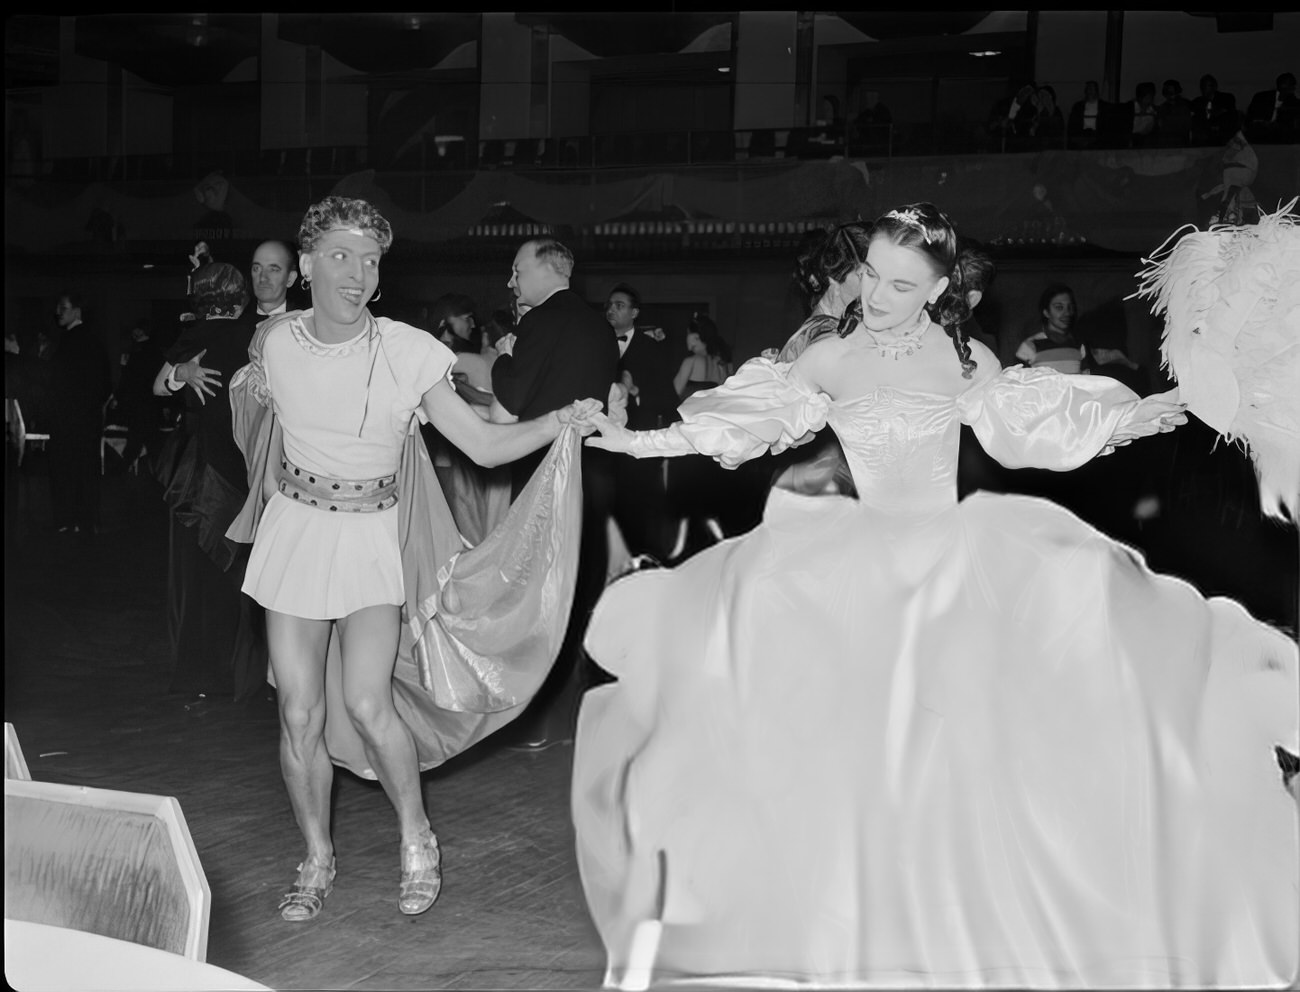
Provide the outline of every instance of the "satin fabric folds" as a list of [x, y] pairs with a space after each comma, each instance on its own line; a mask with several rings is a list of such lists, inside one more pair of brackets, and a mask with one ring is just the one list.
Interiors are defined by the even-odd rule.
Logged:
[[[581, 508], [580, 439], [572, 429], [565, 429], [499, 526], [473, 548], [460, 536], [413, 417], [404, 443], [398, 475], [398, 521], [405, 599], [393, 687], [396, 709], [413, 734], [421, 770], [435, 767], [517, 717], [536, 692], [554, 661], [567, 624], [575, 580]], [[269, 325], [263, 326], [250, 345], [250, 363], [235, 376], [230, 387], [235, 436], [248, 462], [250, 497], [226, 536], [251, 544], [265, 503], [275, 492], [282, 437], [258, 362]], [[331, 636], [326, 672], [327, 707], [325, 740], [332, 761], [366, 778], [376, 778], [343, 704], [340, 655], [337, 634]]]
[[828, 422], [842, 443], [862, 500], [773, 491], [758, 529], [696, 555], [679, 568], [636, 573], [607, 589], [588, 630], [587, 650], [616, 680], [584, 696], [576, 743], [572, 805], [583, 891], [607, 952], [611, 984], [627, 976], [638, 925], [663, 924], [651, 970], [654, 982], [885, 987], [1284, 987], [1296, 977], [1300, 908], [1297, 801], [1284, 787], [1273, 746], [1298, 750], [1296, 644], [1228, 599], [1206, 599], [1183, 580], [1151, 573], [1139, 555], [1044, 499], [979, 493], [957, 503], [955, 481], [959, 424], [968, 422], [987, 449], [1005, 463], [1067, 469], [1138, 433], [1136, 396], [1110, 379], [1011, 368], [953, 397], [883, 387], [854, 400], [832, 401], [789, 376], [789, 367], [756, 360], [720, 389], [691, 398], [680, 425], [643, 442], [663, 452], [691, 440], [725, 461], [781, 446]]

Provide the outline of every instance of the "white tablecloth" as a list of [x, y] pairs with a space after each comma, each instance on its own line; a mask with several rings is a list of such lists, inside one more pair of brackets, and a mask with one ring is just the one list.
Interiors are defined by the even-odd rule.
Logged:
[[269, 990], [267, 986], [221, 968], [157, 949], [78, 930], [4, 919], [4, 971], [10, 986], [23, 992], [185, 992], [189, 990]]

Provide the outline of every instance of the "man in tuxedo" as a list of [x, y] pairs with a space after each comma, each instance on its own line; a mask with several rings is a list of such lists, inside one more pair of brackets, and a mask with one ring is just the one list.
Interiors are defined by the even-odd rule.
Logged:
[[[622, 282], [610, 291], [604, 312], [620, 351], [619, 371], [623, 385], [628, 391], [628, 429], [647, 430], [665, 427], [677, 419], [678, 398], [673, 385], [674, 367], [669, 345], [661, 328], [637, 328], [636, 323], [641, 311], [641, 298], [634, 288]], [[663, 563], [671, 549], [666, 494], [664, 460], [622, 458], [615, 461], [615, 498], [614, 517], [632, 555], [650, 555]]]
[[[492, 419], [499, 421], [534, 418], [589, 396], [605, 400], [618, 377], [619, 348], [604, 318], [569, 287], [574, 263], [572, 252], [557, 240], [543, 237], [525, 242], [516, 253], [508, 285], [525, 311], [514, 334], [501, 339], [492, 372], [493, 394]], [[578, 698], [590, 677], [581, 646], [590, 614], [604, 586], [608, 554], [606, 526], [613, 503], [613, 457], [608, 452], [586, 447], [582, 448], [583, 514], [577, 580], [569, 625], [553, 670], [518, 723], [519, 747], [535, 751], [572, 738]], [[512, 496], [517, 496], [545, 456], [543, 450], [512, 464]]]
[[1201, 96], [1192, 101], [1192, 144], [1225, 144], [1239, 127], [1235, 97], [1231, 94], [1219, 91], [1217, 80], [1213, 75], [1207, 74], [1200, 79]]
[[1258, 92], [1252, 98], [1247, 111], [1247, 136], [1254, 142], [1300, 142], [1300, 100], [1296, 93], [1296, 76], [1288, 72], [1277, 76], [1275, 89]]
[[50, 359], [54, 393], [50, 407], [49, 475], [54, 524], [59, 532], [77, 535], [83, 542], [92, 539], [98, 524], [100, 485], [99, 447], [103, 424], [103, 408], [111, 390], [111, 373], [107, 349], [83, 319], [84, 302], [80, 294], [70, 293], [59, 298], [55, 315], [62, 331]]
[[1003, 147], [1015, 147], [1021, 145], [1032, 135], [1038, 110], [1035, 98], [1036, 87], [1032, 81], [1023, 81], [1015, 85], [1011, 93], [994, 104], [990, 116], [988, 128], [991, 137]]
[[1090, 80], [1085, 83], [1083, 99], [1074, 103], [1069, 113], [1067, 133], [1069, 148], [1092, 148], [1099, 144], [1103, 135], [1108, 133], [1113, 123], [1113, 108], [1109, 103], [1101, 99], [1099, 85], [1096, 81]]
[[1191, 120], [1191, 102], [1182, 96], [1182, 86], [1176, 79], [1168, 79], [1163, 82], [1162, 91], [1163, 102], [1156, 107], [1157, 114], [1155, 143], [1163, 147], [1184, 146], [1190, 141]]
[[255, 320], [260, 321], [269, 316], [275, 316], [288, 311], [287, 294], [298, 278], [296, 254], [284, 241], [270, 240], [261, 243], [254, 252], [250, 268], [250, 285], [256, 304]]

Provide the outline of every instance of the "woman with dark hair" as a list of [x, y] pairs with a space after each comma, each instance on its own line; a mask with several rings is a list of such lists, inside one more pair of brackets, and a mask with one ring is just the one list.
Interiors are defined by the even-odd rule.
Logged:
[[718, 332], [715, 324], [708, 315], [696, 312], [690, 320], [685, 340], [688, 355], [684, 358], [674, 379], [674, 387], [680, 399], [684, 398], [702, 389], [709, 389], [721, 384], [731, 372], [729, 348]]
[[230, 263], [208, 262], [191, 274], [189, 301], [195, 320], [187, 322], [178, 340], [166, 354], [152, 386], [154, 394], [163, 397], [184, 389], [185, 412], [166, 456], [158, 459], [170, 514], [169, 613], [173, 671], [169, 691], [197, 697], [250, 698], [266, 685], [267, 653], [262, 608], [241, 591], [248, 548], [225, 538], [226, 530], [240, 512], [248, 493], [246, 467], [233, 435], [229, 403], [217, 392], [246, 362], [255, 323], [247, 309], [249, 296], [242, 273]]
[[[478, 465], [440, 434], [431, 423], [420, 425], [426, 445], [460, 532], [470, 544], [476, 545], [502, 521], [510, 506], [511, 470], [505, 466], [486, 468]], [[497, 356], [495, 344], [506, 333], [513, 333], [513, 324], [506, 330], [496, 329], [494, 337], [475, 323], [473, 300], [461, 294], [447, 294], [436, 301], [430, 311], [431, 323], [440, 330], [439, 339], [457, 355], [452, 370], [452, 383], [457, 393], [479, 415], [488, 420], [493, 399], [491, 370]], [[505, 311], [496, 311], [489, 323], [500, 321], [511, 316]]]
[[429, 329], [440, 341], [454, 352], [480, 353], [482, 345], [482, 331], [478, 328], [474, 301], [465, 294], [449, 293], [438, 298], [429, 308]]
[[[379, 287], [380, 261], [394, 240], [388, 221], [365, 200], [329, 196], [307, 210], [299, 232], [300, 268], [313, 308], [261, 324], [231, 388], [236, 430], [254, 485], [230, 536], [253, 544], [243, 589], [266, 608], [272, 674], [279, 694], [281, 770], [307, 852], [280, 906], [284, 920], [308, 921], [320, 913], [336, 874], [330, 825], [331, 761], [380, 782], [399, 815], [401, 870], [398, 907], [407, 916], [426, 912], [441, 891], [441, 857], [421, 795], [419, 772], [446, 760], [518, 715], [547, 674], [563, 634], [572, 596], [580, 502], [567, 469], [578, 452], [576, 435], [565, 427], [601, 404], [582, 401], [539, 418], [508, 425], [488, 423], [457, 396], [448, 379], [455, 355], [430, 335], [410, 325], [372, 316], [367, 307]], [[558, 439], [506, 523], [471, 550], [460, 536], [414, 427], [425, 420], [480, 465], [506, 464]]]
[[1184, 408], [1169, 393], [1141, 399], [1113, 379], [1018, 367], [1001, 370], [994, 354], [959, 331], [968, 311], [953, 225], [930, 203], [894, 208], [874, 222], [859, 299], [847, 310], [838, 333], [813, 342], [793, 364], [752, 359], [721, 387], [686, 399], [672, 428], [634, 433], [601, 424], [600, 447], [651, 458], [699, 452], [734, 466], [829, 424], [842, 440], [860, 498], [811, 500], [773, 489], [760, 527], [700, 553], [678, 569], [638, 572], [609, 586], [593, 616], [585, 647], [617, 680], [585, 695], [577, 734], [572, 796], [581, 879], [614, 982], [646, 978], [740, 985], [1104, 987], [1282, 985], [1297, 969], [1297, 810], [1276, 765], [1275, 743], [1296, 744], [1297, 645], [1226, 599], [1204, 600], [1182, 580], [1153, 574], [1134, 553], [1047, 500], [982, 492], [956, 500], [957, 440], [963, 422], [1001, 463], [1068, 470], [1118, 446], [1186, 422]]
[[1067, 374], [1080, 373], [1088, 352], [1072, 332], [1079, 312], [1073, 289], [1062, 283], [1053, 283], [1045, 288], [1038, 301], [1040, 329], [1024, 339], [1016, 350], [1015, 357], [1029, 367], [1045, 367]]
[[805, 244], [796, 261], [793, 279], [805, 298], [811, 311], [810, 315], [781, 349], [778, 356], [781, 361], [793, 361], [812, 341], [825, 334], [834, 332], [847, 306], [859, 296], [861, 282], [861, 269], [869, 241], [869, 225], [855, 222], [817, 233]]
[[[855, 222], [823, 232], [800, 253], [795, 266], [795, 280], [811, 305], [812, 313], [776, 355], [778, 361], [793, 362], [814, 341], [825, 335], [836, 333], [845, 310], [860, 295], [862, 270], [870, 238], [869, 225]], [[840, 444], [833, 431], [823, 429], [816, 439], [777, 456], [772, 485], [807, 495], [835, 494], [854, 495], [853, 483]]]

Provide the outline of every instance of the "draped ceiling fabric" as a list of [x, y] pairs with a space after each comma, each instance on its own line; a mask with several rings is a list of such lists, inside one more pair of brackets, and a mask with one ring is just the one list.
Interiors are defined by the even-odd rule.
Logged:
[[962, 34], [986, 18], [992, 11], [971, 11], [957, 10], [935, 11], [836, 11], [836, 15], [850, 25], [875, 40], [889, 40]]
[[[841, 161], [792, 163], [787, 167], [709, 172], [649, 172], [635, 176], [586, 173], [580, 184], [570, 174], [491, 171], [467, 175], [463, 186], [443, 187], [444, 203], [424, 212], [386, 190], [384, 176], [365, 171], [342, 179], [332, 192], [372, 200], [391, 222], [400, 240], [434, 245], [463, 237], [475, 226], [500, 214], [502, 207], [542, 224], [579, 228], [622, 218], [705, 219], [754, 222], [833, 221], [873, 217], [893, 205], [925, 199], [939, 204], [964, 234], [990, 242], [1019, 227], [1048, 199], [1070, 227], [1096, 246], [1126, 253], [1150, 252], [1180, 225], [1198, 220], [1202, 194], [1221, 179], [1223, 151], [1213, 148], [1042, 153], [1038, 154], [897, 159], [879, 166]], [[204, 208], [189, 185], [170, 195], [138, 196], [101, 182], [59, 199], [48, 186], [42, 193], [7, 188], [5, 202], [6, 243], [11, 249], [33, 251], [72, 250], [91, 239], [85, 225], [96, 210], [110, 214], [132, 240], [189, 243]], [[236, 232], [296, 231], [307, 203], [288, 211], [258, 202], [255, 183], [232, 178], [224, 205]], [[1300, 147], [1275, 145], [1256, 148], [1261, 166], [1252, 190], [1265, 210], [1294, 196], [1300, 165]]]
[[136, 76], [160, 86], [172, 86], [219, 83], [242, 61], [261, 53], [261, 14], [99, 14], [76, 17], [75, 48], [77, 55], [118, 64]]
[[310, 14], [279, 14], [278, 35], [281, 40], [304, 45], [316, 45], [340, 62], [358, 71], [390, 74], [434, 68], [453, 51], [468, 42], [476, 42], [479, 36], [481, 15], [469, 13], [403, 14], [314, 13]]
[[554, 31], [593, 55], [603, 58], [638, 55], [680, 53], [705, 32], [722, 24], [730, 24], [734, 16], [732, 12], [663, 13], [659, 12], [588, 13], [534, 12], [516, 14], [516, 21], [526, 25], [547, 25]]

